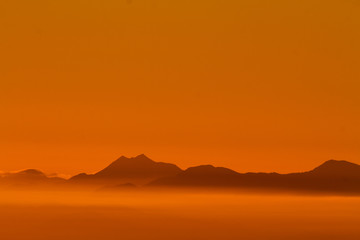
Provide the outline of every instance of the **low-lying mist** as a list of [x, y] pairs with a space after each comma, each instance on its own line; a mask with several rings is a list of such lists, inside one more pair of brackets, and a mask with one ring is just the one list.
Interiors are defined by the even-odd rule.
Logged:
[[81, 239], [156, 239], [160, 240], [201, 239], [309, 239], [359, 239], [360, 231], [358, 227], [360, 223], [360, 197], [302, 196], [289, 195], [243, 194], [236, 192], [197, 191], [183, 189], [175, 191], [134, 191], [130, 190], [98, 192], [78, 191], [1, 191], [0, 208], [0, 238], [5, 240], [30, 239], [62, 239], [66, 240]]

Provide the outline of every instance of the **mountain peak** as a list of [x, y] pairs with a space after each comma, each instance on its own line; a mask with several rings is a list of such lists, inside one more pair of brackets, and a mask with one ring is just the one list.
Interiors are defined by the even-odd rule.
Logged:
[[142, 154], [138, 155], [139, 156], [129, 158], [125, 156], [122, 156], [120, 157], [112, 163], [109, 165], [120, 163], [131, 161], [134, 162], [155, 162], [149, 158], [144, 154]]
[[94, 175], [94, 176], [98, 177], [113, 178], [152, 178], [166, 176], [175, 174], [183, 171], [175, 165], [168, 163], [156, 162], [152, 160], [145, 155], [142, 154], [135, 157], [129, 158], [123, 156], [119, 158], [108, 166]]
[[16, 173], [16, 174], [27, 175], [40, 176], [44, 176], [46, 175], [42, 172], [38, 170], [34, 169], [27, 169]]
[[336, 160], [332, 159], [330, 160], [324, 162], [324, 163], [317, 167], [317, 169], [322, 168], [341, 167], [360, 167], [360, 166], [354, 163], [349, 162], [345, 160]]
[[310, 172], [322, 175], [351, 176], [356, 176], [360, 177], [360, 165], [343, 160], [328, 160], [322, 164], [311, 171]]
[[198, 165], [200, 166], [191, 167], [185, 170], [184, 173], [191, 173], [214, 174], [221, 174], [219, 173], [228, 174], [236, 174], [238, 173], [230, 169], [222, 167], [216, 167], [212, 165]]

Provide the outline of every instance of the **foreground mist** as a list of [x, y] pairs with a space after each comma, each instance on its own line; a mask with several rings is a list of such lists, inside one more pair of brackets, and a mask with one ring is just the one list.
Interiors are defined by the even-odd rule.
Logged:
[[8, 240], [17, 239], [62, 239], [66, 240], [81, 239], [156, 239], [160, 240], [201, 239], [310, 239], [359, 239], [360, 233], [358, 227], [360, 223], [360, 197], [333, 197], [311, 196], [277, 195], [246, 194], [217, 192], [163, 191], [155, 191], [151, 192], [139, 191], [100, 192], [22, 191], [2, 191], [0, 202], [0, 238]]

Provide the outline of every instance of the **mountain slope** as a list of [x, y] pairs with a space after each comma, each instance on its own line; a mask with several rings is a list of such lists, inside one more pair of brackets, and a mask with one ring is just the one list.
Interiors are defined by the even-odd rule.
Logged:
[[200, 165], [202, 166], [191, 167], [180, 173], [174, 176], [158, 179], [152, 182], [151, 185], [162, 185], [185, 186], [232, 186], [237, 184], [240, 174], [230, 169], [221, 167], [215, 167], [211, 165]]
[[180, 168], [173, 164], [160, 162], [156, 162], [150, 159], [143, 154], [133, 158], [128, 158], [123, 156], [118, 159], [102, 170], [94, 174], [87, 174], [83, 173], [75, 176], [68, 181], [74, 183], [97, 184], [111, 184], [115, 185], [129, 182], [139, 184], [145, 183], [158, 178], [172, 176], [182, 172]]
[[347, 161], [341, 160], [329, 160], [324, 163], [310, 171], [308, 172], [317, 176], [321, 176], [325, 177], [327, 176], [346, 177], [356, 178], [360, 177], [360, 165], [355, 164]]

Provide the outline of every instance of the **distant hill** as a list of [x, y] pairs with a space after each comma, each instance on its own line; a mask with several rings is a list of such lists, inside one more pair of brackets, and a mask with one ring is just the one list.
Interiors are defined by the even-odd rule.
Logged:
[[180, 168], [173, 164], [160, 162], [156, 162], [152, 160], [143, 154], [132, 158], [128, 158], [123, 156], [119, 158], [108, 166], [102, 170], [94, 174], [88, 174], [82, 173], [75, 176], [69, 179], [69, 182], [83, 184], [95, 184], [100, 185], [109, 184], [116, 185], [126, 183], [143, 184], [155, 179], [164, 177], [173, 176], [183, 171]]
[[0, 186], [3, 187], [12, 187], [10, 188], [16, 187], [20, 188], [37, 187], [46, 187], [57, 186], [63, 183], [67, 180], [57, 177], [49, 177], [47, 176], [42, 172], [38, 170], [34, 169], [28, 169], [23, 171], [8, 173], [2, 173], [0, 176]]
[[215, 187], [238, 188], [250, 190], [272, 191], [311, 192], [315, 192], [322, 193], [327, 192], [350, 193], [360, 193], [360, 166], [356, 164], [345, 161], [330, 160], [310, 171], [301, 173], [282, 174], [274, 173], [239, 173], [229, 169], [216, 167], [210, 165], [194, 167], [189, 168], [175, 176], [157, 179], [148, 184], [149, 186], [168, 187]]
[[314, 175], [326, 177], [327, 176], [333, 176], [349, 178], [356, 178], [360, 177], [360, 165], [355, 164], [347, 161], [341, 160], [329, 160], [309, 172], [310, 173]]
[[150, 185], [157, 185], [180, 186], [233, 186], [239, 184], [239, 177], [241, 174], [234, 171], [230, 169], [221, 167], [215, 167], [211, 165], [200, 165], [202, 166], [191, 167], [180, 173], [174, 176], [167, 177], [158, 179], [153, 181]]

